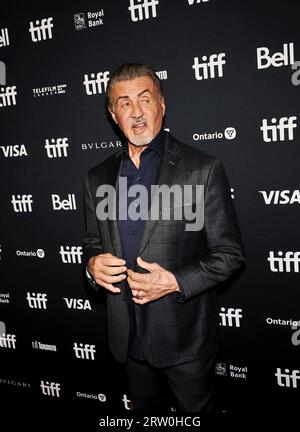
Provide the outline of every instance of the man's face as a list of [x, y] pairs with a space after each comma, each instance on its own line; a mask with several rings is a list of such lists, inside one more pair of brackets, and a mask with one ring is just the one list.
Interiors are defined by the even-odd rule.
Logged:
[[109, 110], [113, 118], [125, 135], [130, 143], [140, 146], [149, 144], [161, 129], [163, 118], [165, 111], [165, 104], [163, 98], [160, 97], [156, 86], [150, 77], [146, 76], [119, 82], [112, 86], [110, 97], [113, 107]]

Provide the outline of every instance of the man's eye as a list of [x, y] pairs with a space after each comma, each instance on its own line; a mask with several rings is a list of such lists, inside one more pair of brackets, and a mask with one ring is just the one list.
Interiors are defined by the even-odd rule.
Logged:
[[121, 104], [121, 108], [128, 108], [130, 104], [128, 103], [130, 102], [125, 102]]
[[148, 104], [149, 102], [150, 104], [150, 99], [142, 99], [142, 103]]

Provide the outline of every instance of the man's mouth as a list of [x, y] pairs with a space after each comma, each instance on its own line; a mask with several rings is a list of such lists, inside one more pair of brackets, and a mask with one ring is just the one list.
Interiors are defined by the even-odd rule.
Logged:
[[146, 122], [140, 122], [142, 123], [134, 124], [132, 127], [135, 133], [136, 132], [141, 132], [145, 129], [146, 125]]

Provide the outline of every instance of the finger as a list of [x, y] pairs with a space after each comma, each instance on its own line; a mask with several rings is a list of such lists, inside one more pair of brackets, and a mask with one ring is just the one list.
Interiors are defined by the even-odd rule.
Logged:
[[145, 274], [134, 272], [133, 271], [129, 269], [127, 273], [128, 273], [128, 276], [133, 280], [142, 283], [147, 283], [149, 280], [151, 276], [149, 273]]
[[140, 257], [137, 258], [137, 263], [140, 267], [145, 269], [149, 271], [150, 271], [154, 270], [157, 266], [157, 264], [155, 263], [150, 263], [145, 261]]
[[113, 256], [106, 256], [108, 257], [103, 256], [101, 260], [101, 264], [108, 266], [124, 266], [126, 263], [127, 262], [123, 259], [118, 258]]
[[96, 283], [98, 284], [109, 291], [113, 293], [120, 293], [122, 289], [115, 287], [111, 284], [106, 283], [100, 279], [95, 279]]
[[96, 277], [99, 276], [97, 277], [105, 282], [105, 283], [110, 284], [117, 283], [123, 281], [125, 278], [126, 280], [126, 275], [122, 274], [123, 275], [113, 276], [106, 275], [102, 273], [98, 274], [96, 272]]
[[131, 290], [147, 290], [147, 285], [146, 287], [145, 283], [141, 283], [133, 280], [128, 277], [127, 280], [129, 286]]
[[127, 268], [124, 266], [101, 266], [101, 267], [97, 269], [97, 268], [94, 270], [98, 271], [96, 270], [100, 271], [108, 276], [118, 275], [127, 271]]

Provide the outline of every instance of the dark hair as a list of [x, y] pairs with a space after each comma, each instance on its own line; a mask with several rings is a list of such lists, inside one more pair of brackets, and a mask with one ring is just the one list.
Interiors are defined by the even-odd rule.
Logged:
[[110, 108], [113, 106], [110, 99], [110, 93], [112, 88], [114, 84], [121, 81], [125, 81], [132, 80], [136, 78], [148, 76], [152, 79], [156, 86], [160, 97], [164, 98], [162, 84], [160, 80], [153, 69], [149, 66], [145, 64], [133, 63], [127, 63], [118, 67], [111, 75], [107, 85], [106, 94], [106, 106]]

